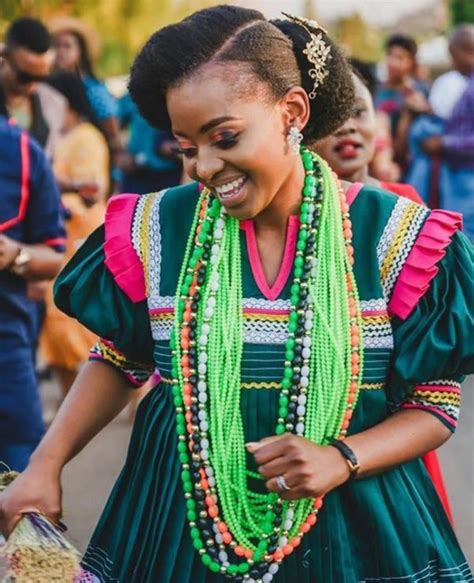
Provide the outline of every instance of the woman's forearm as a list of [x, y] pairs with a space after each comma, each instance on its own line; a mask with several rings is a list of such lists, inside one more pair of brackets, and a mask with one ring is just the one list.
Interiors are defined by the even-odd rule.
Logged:
[[375, 426], [358, 434], [347, 437], [345, 441], [357, 456], [360, 466], [358, 477], [365, 477], [380, 473], [390, 468], [412, 460], [440, 446], [451, 436], [451, 432], [434, 416], [427, 412], [419, 410], [403, 410], [394, 414]]
[[51, 279], [55, 277], [62, 267], [64, 259], [64, 254], [58, 252], [46, 245], [22, 245], [20, 246], [27, 250], [31, 257], [24, 274], [25, 279], [34, 280]]
[[48, 467], [53, 471], [60, 473], [65, 464], [71, 459], [102, 429], [117, 416], [129, 401], [133, 390], [120, 373], [111, 366], [98, 362], [89, 362], [83, 367], [65, 399], [50, 428], [31, 458], [31, 464], [41, 464]]

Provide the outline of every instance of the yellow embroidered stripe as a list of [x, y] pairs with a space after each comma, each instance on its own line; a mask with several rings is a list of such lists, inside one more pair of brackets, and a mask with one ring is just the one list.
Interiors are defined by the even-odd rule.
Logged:
[[395, 238], [389, 249], [386, 257], [381, 267], [381, 276], [382, 282], [385, 282], [389, 274], [391, 267], [396, 259], [400, 249], [405, 243], [408, 232], [414, 218], [418, 212], [418, 205], [409, 205], [405, 210], [399, 224]]

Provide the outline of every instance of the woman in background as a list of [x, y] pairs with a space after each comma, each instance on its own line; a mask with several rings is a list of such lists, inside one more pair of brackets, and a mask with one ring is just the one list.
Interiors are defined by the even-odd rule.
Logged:
[[[103, 222], [106, 194], [108, 190], [108, 172], [109, 158], [107, 145], [103, 136], [90, 122], [90, 110], [82, 83], [76, 75], [65, 73], [57, 73], [50, 79], [49, 83], [67, 99], [68, 108], [65, 118], [64, 133], [59, 145], [54, 165], [54, 171], [62, 192], [62, 201], [67, 213], [66, 229], [67, 233], [66, 260], [71, 257], [89, 234]], [[40, 348], [46, 363], [52, 368], [60, 383], [64, 395], [68, 391], [77, 373], [79, 365], [87, 360], [90, 349], [97, 337], [77, 322], [72, 320], [54, 306], [51, 288], [47, 296], [47, 312], [40, 339]]]
[[104, 82], [98, 79], [93, 69], [93, 60], [99, 55], [99, 41], [93, 30], [80, 20], [73, 18], [60, 18], [51, 22], [49, 26], [53, 39], [53, 45], [56, 51], [56, 57], [55, 66], [57, 70], [78, 74], [82, 80], [93, 115], [94, 121], [105, 135], [112, 157], [113, 164], [112, 173], [112, 179], [114, 183], [121, 183], [122, 176], [117, 161], [123, 152], [117, 103], [107, 88]]
[[[352, 74], [355, 90], [355, 102], [352, 115], [335, 133], [314, 145], [313, 149], [326, 160], [337, 175], [339, 179], [353, 183], [350, 187], [347, 194], [349, 201], [353, 200], [364, 184], [378, 186], [423, 205], [422, 199], [411, 185], [399, 183], [382, 182], [369, 175], [369, 165], [373, 157], [376, 146], [376, 120], [373, 101], [368, 88], [357, 73]], [[451, 512], [439, 462], [435, 451], [426, 454], [423, 459], [437, 490], [447, 514], [452, 521]]]

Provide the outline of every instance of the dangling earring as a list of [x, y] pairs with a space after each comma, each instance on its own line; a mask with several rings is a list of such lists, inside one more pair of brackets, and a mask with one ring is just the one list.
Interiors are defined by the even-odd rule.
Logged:
[[300, 150], [300, 145], [303, 139], [303, 135], [295, 125], [291, 126], [287, 135], [287, 142], [290, 148], [294, 154], [299, 154]]

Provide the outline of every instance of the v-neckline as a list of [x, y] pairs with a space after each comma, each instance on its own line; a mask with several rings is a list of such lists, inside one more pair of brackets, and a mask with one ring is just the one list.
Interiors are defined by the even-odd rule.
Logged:
[[247, 248], [251, 270], [256, 283], [260, 291], [268, 300], [273, 301], [277, 299], [283, 290], [287, 282], [292, 270], [296, 247], [299, 225], [300, 224], [299, 217], [295, 215], [291, 215], [288, 219], [283, 256], [277, 276], [272, 285], [269, 285], [264, 270], [257, 244], [254, 221], [251, 219], [244, 220], [240, 222], [240, 227], [244, 230], [246, 237]]

